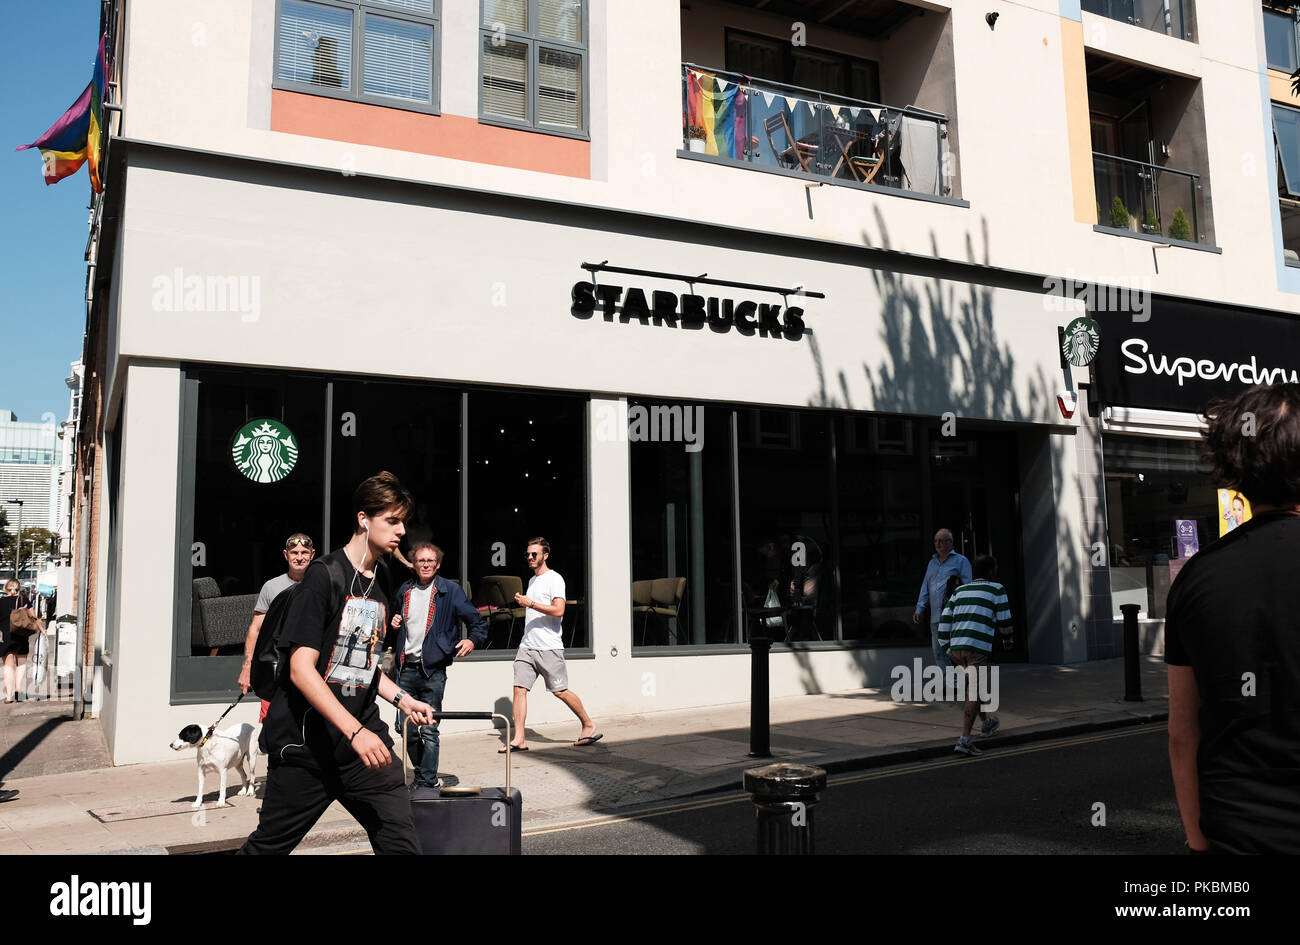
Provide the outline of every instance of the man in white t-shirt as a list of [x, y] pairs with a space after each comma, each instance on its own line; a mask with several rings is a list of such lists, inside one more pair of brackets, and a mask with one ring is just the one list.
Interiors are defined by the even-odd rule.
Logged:
[[590, 746], [602, 738], [577, 695], [568, 688], [567, 670], [563, 656], [562, 619], [565, 607], [565, 586], [562, 576], [547, 565], [551, 545], [544, 537], [531, 539], [527, 547], [528, 566], [534, 571], [525, 594], [514, 595], [516, 603], [526, 608], [524, 635], [513, 664], [514, 679], [513, 710], [515, 730], [511, 743], [513, 750], [527, 751], [525, 727], [528, 693], [539, 675], [545, 680], [547, 688], [577, 716], [582, 726], [576, 746]]
[[[283, 552], [289, 571], [264, 583], [254, 607], [254, 614], [248, 630], [245, 645], [245, 656], [237, 682], [241, 692], [246, 694], [251, 687], [250, 677], [252, 661], [261, 625], [275, 598], [282, 592], [300, 581], [314, 556], [314, 544], [310, 537], [302, 533], [295, 533], [286, 540]], [[259, 723], [263, 721], [270, 703], [262, 699], [258, 719]]]

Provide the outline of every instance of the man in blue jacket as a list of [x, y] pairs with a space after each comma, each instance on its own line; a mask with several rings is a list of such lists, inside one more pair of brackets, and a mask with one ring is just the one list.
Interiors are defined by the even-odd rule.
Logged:
[[[432, 543], [418, 542], [410, 549], [417, 577], [402, 584], [394, 598], [392, 626], [399, 630], [393, 647], [400, 661], [398, 686], [416, 699], [430, 704], [435, 712], [441, 711], [446, 682], [446, 669], [455, 657], [464, 657], [487, 640], [487, 618], [469, 603], [460, 585], [436, 576], [443, 557], [443, 551]], [[419, 737], [408, 740], [415, 772], [415, 783], [438, 788], [439, 732], [436, 723], [419, 727]], [[457, 620], [465, 621], [469, 629], [468, 639], [458, 640]]]

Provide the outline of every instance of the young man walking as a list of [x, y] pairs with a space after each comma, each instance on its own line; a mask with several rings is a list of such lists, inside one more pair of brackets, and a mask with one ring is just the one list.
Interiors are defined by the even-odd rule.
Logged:
[[981, 735], [993, 735], [1000, 723], [997, 716], [984, 712], [980, 702], [979, 674], [988, 672], [995, 633], [1009, 634], [1013, 628], [1006, 587], [996, 582], [997, 562], [992, 555], [978, 555], [972, 565], [973, 581], [955, 588], [941, 614], [938, 632], [939, 645], [954, 666], [964, 671], [966, 695], [962, 733], [954, 749], [958, 753], [973, 756], [983, 752], [970, 741], [975, 715], [981, 716]]
[[[392, 624], [398, 631], [394, 647], [401, 662], [397, 682], [401, 689], [430, 704], [435, 712], [441, 712], [446, 683], [447, 670], [453, 659], [466, 656], [487, 641], [487, 618], [469, 602], [459, 584], [436, 576], [443, 558], [443, 550], [428, 542], [420, 541], [410, 547], [416, 578], [403, 583], [394, 598]], [[438, 788], [439, 733], [436, 722], [408, 733], [416, 784]], [[470, 631], [467, 639], [458, 640], [458, 622], [464, 622]], [[396, 726], [401, 730], [400, 715]]]
[[1296, 578], [1291, 553], [1300, 543], [1300, 384], [1253, 388], [1207, 406], [1206, 452], [1215, 486], [1239, 490], [1250, 502], [1253, 516], [1195, 554], [1181, 569], [1167, 596], [1165, 642], [1169, 698], [1169, 752], [1174, 789], [1189, 848], [1192, 852], [1300, 854], [1300, 617], [1296, 605]]
[[374, 703], [378, 695], [401, 709], [412, 723], [430, 724], [432, 707], [407, 695], [379, 669], [390, 594], [380, 557], [396, 549], [404, 533], [403, 521], [413, 502], [409, 493], [390, 472], [364, 480], [353, 495], [354, 535], [345, 546], [309, 566], [286, 614], [278, 647], [289, 652], [288, 667], [281, 672], [259, 743], [270, 765], [258, 827], [239, 852], [245, 854], [290, 853], [335, 799], [365, 828], [375, 853], [419, 853], [401, 766], [393, 761], [391, 739]]
[[[251, 669], [257, 641], [262, 623], [272, 603], [278, 595], [301, 580], [314, 556], [314, 545], [310, 537], [302, 533], [295, 533], [286, 540], [283, 551], [283, 555], [288, 565], [288, 572], [264, 582], [254, 607], [254, 614], [248, 630], [244, 650], [244, 660], [238, 677], [237, 684], [242, 694], [247, 694], [251, 686]], [[270, 704], [267, 700], [261, 700], [258, 722], [264, 722]]]
[[575, 714], [581, 723], [580, 735], [574, 746], [590, 746], [601, 738], [578, 696], [569, 689], [563, 652], [562, 619], [565, 607], [565, 585], [561, 575], [547, 566], [551, 546], [545, 538], [539, 537], [529, 541], [526, 552], [528, 564], [534, 573], [525, 594], [515, 594], [516, 603], [526, 608], [525, 632], [513, 664], [514, 678], [513, 712], [515, 729], [511, 744], [514, 750], [527, 751], [525, 731], [528, 693], [539, 675], [545, 680], [547, 688]]

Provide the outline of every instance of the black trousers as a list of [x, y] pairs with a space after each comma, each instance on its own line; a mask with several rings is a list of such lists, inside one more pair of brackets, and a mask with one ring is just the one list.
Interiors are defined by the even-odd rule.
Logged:
[[401, 764], [395, 757], [392, 763], [381, 769], [368, 769], [359, 761], [341, 768], [322, 771], [283, 764], [269, 768], [258, 827], [241, 848], [238, 854], [288, 854], [297, 846], [333, 801], [338, 800], [366, 831], [375, 854], [419, 854], [408, 794], [403, 778]]

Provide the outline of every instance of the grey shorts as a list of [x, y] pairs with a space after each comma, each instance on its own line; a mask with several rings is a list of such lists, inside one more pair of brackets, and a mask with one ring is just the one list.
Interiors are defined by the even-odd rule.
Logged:
[[562, 649], [526, 649], [521, 647], [517, 653], [513, 664], [514, 686], [531, 690], [539, 674], [545, 681], [548, 692], [560, 692], [568, 689], [567, 669]]

